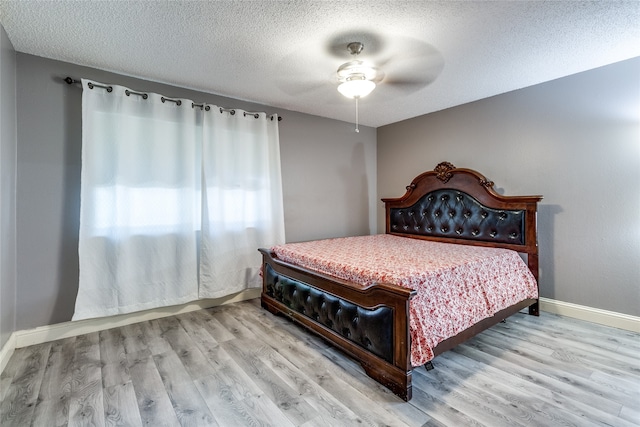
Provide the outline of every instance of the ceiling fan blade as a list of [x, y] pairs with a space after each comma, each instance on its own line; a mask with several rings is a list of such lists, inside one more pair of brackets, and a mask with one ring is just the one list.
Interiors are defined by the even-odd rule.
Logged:
[[441, 54], [433, 48], [425, 44], [427, 47], [423, 48], [420, 54], [402, 53], [394, 55], [387, 60], [384, 67], [385, 77], [380, 83], [382, 85], [390, 85], [407, 92], [414, 92], [420, 90], [425, 87], [434, 82], [441, 73], [444, 67], [444, 60]]
[[400, 88], [402, 88], [418, 90], [431, 83], [423, 78], [419, 79], [396, 79], [392, 80], [390, 79], [384, 82], [384, 85], [393, 86]]
[[337, 82], [334, 83], [330, 77], [318, 78], [292, 78], [280, 77], [276, 82], [276, 86], [285, 94], [291, 97], [308, 99], [310, 103], [314, 103], [334, 105], [343, 102], [345, 98], [337, 91]]
[[278, 65], [274, 72], [277, 76], [275, 84], [284, 94], [291, 96], [322, 96], [322, 92], [330, 92], [334, 91], [337, 84], [337, 80], [332, 66], [327, 66], [327, 58], [317, 54], [317, 50], [309, 49], [303, 49], [299, 47], [293, 49], [290, 54], [286, 55]]

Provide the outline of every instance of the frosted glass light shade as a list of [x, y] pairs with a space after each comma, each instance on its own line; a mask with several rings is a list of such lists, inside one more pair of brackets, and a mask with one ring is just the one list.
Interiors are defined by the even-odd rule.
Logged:
[[364, 79], [349, 79], [338, 86], [338, 91], [346, 97], [351, 98], [361, 98], [366, 96], [372, 92], [375, 89], [376, 85], [373, 81]]

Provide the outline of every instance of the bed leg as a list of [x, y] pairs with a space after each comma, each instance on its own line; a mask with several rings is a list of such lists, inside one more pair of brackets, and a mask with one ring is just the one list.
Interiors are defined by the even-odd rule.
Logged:
[[529, 315], [538, 316], [539, 316], [539, 302], [537, 302], [529, 306], [528, 311], [529, 311]]
[[434, 369], [434, 366], [431, 361], [429, 361], [425, 363], [425, 366], [424, 364], [426, 370], [429, 371]]
[[374, 367], [360, 360], [360, 363], [366, 373], [372, 378], [391, 390], [395, 394], [407, 402], [412, 399], [412, 370], [404, 371], [392, 365], [383, 366], [383, 370]]

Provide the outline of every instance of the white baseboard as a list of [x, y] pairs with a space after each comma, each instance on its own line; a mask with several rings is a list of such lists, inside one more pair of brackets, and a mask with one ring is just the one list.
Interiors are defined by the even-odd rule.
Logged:
[[603, 325], [640, 333], [640, 317], [579, 305], [541, 297], [539, 300], [540, 306], [540, 310], [555, 314], [561, 315]]
[[2, 373], [7, 364], [9, 360], [13, 354], [16, 347], [16, 335], [14, 331], [9, 337], [9, 338], [4, 345], [0, 350], [0, 373]]
[[94, 332], [174, 315], [260, 297], [262, 288], [252, 288], [233, 295], [215, 299], [204, 299], [185, 304], [160, 308], [114, 316], [99, 318], [65, 322], [57, 324], [43, 326], [28, 330], [15, 331], [15, 348], [19, 348]]

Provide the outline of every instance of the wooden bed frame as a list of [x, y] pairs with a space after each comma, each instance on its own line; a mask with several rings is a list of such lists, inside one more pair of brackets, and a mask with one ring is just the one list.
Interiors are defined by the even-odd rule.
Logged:
[[[367, 374], [407, 401], [412, 397], [412, 366], [410, 360], [409, 303], [416, 291], [382, 282], [365, 288], [282, 261], [270, 250], [260, 249], [263, 256], [263, 287], [260, 304], [274, 314], [282, 314], [319, 335], [358, 361]], [[382, 199], [386, 210], [386, 233], [405, 237], [452, 243], [512, 249], [526, 255], [527, 266], [538, 280], [538, 253], [536, 224], [537, 206], [542, 196], [502, 196], [494, 191], [492, 182], [476, 171], [458, 168], [447, 162], [442, 162], [432, 171], [425, 172], [414, 179], [402, 197]], [[437, 345], [434, 349], [434, 357], [452, 348], [528, 306], [529, 314], [538, 315], [538, 299], [526, 299], [501, 311]]]

